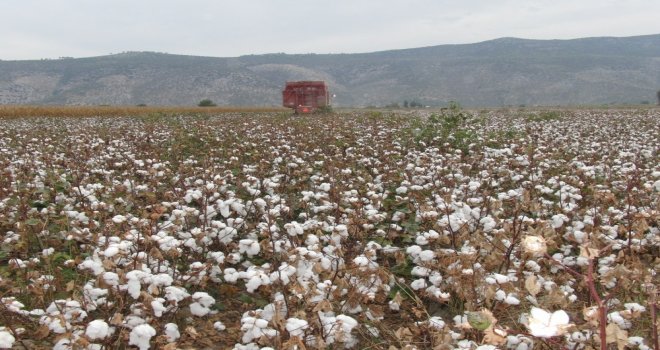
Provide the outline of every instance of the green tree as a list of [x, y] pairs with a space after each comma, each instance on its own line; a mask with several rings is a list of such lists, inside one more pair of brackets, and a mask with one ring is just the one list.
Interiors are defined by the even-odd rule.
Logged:
[[208, 99], [202, 99], [198, 104], [198, 106], [203, 107], [212, 107], [217, 105], [212, 101], [213, 100]]
[[660, 90], [658, 90], [657, 93], [658, 105], [660, 105]]
[[406, 100], [404, 100], [403, 106], [404, 108], [408, 108], [408, 101]]

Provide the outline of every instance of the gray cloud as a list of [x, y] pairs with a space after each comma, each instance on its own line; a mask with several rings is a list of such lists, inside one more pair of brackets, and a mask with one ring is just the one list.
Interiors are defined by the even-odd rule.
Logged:
[[466, 0], [462, 1], [438, 0], [337, 0], [333, 1], [267, 0], [222, 1], [202, 0], [71, 0], [63, 1], [41, 0], [4, 0], [0, 18], [0, 59], [33, 59], [66, 56], [82, 57], [129, 51], [150, 51], [222, 57], [276, 52], [297, 53], [343, 53], [364, 52], [454, 43], [470, 43], [506, 36], [543, 39], [561, 39], [594, 36], [623, 36], [660, 33], [660, 22], [656, 19], [660, 10], [660, 2], [656, 0], [527, 0]]

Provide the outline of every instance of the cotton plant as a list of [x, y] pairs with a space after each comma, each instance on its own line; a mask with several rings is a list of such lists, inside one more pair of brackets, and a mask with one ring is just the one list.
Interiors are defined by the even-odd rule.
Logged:
[[[660, 171], [655, 163], [657, 118], [653, 111], [565, 111], [542, 121], [545, 111], [506, 111], [462, 112], [471, 121], [443, 135], [442, 123], [449, 112], [422, 111], [376, 117], [357, 112], [334, 115], [332, 121], [319, 117], [290, 119], [269, 114], [192, 117], [43, 118], [7, 120], [0, 131], [0, 159], [4, 172], [0, 180], [0, 222], [7, 269], [0, 278], [4, 306], [21, 321], [31, 318], [49, 332], [43, 337], [44, 346], [65, 349], [87, 340], [91, 349], [116, 343], [120, 336], [139, 348], [154, 348], [165, 340], [182, 347], [199, 347], [198, 339], [218, 339], [240, 350], [301, 342], [310, 348], [324, 342], [340, 347], [366, 348], [371, 340], [398, 341], [392, 333], [371, 323], [397, 324], [407, 319], [413, 333], [422, 328], [431, 335], [420, 347], [431, 347], [434, 340], [443, 339], [453, 348], [486, 348], [531, 349], [539, 342], [576, 349], [601, 342], [622, 347], [652, 348], [652, 336], [642, 328], [650, 313], [651, 287], [629, 294], [619, 292], [633, 283], [651, 286], [654, 278], [650, 259], [659, 232], [653, 199], [657, 196]], [[484, 309], [491, 310], [498, 321], [491, 330], [459, 327]], [[0, 339], [25, 340], [31, 336], [17, 327], [0, 331]], [[582, 300], [589, 291], [589, 267], [602, 304]], [[228, 319], [222, 307], [239, 307], [246, 323]], [[172, 322], [183, 317], [193, 324], [190, 330]], [[559, 310], [570, 316], [568, 330], [560, 334], [564, 324]], [[442, 317], [427, 314], [431, 305], [440, 305]], [[456, 325], [449, 320], [465, 311], [464, 320]], [[521, 324], [516, 315], [535, 322]]]

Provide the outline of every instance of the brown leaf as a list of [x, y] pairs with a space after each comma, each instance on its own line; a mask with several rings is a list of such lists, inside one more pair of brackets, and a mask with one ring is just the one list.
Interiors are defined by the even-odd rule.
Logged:
[[192, 326], [188, 326], [187, 328], [186, 326], [185, 333], [188, 335], [193, 339], [197, 339], [199, 336], [199, 334], [196, 329]]
[[177, 344], [176, 342], [172, 342], [174, 343], [169, 343], [163, 346], [162, 349], [165, 350], [174, 350], [178, 349]]
[[585, 307], [583, 310], [583, 316], [585, 320], [586, 321], [591, 325], [595, 327], [598, 326], [599, 322], [598, 308], [595, 306], [591, 306], [593, 307]]
[[49, 326], [43, 325], [37, 329], [35, 333], [31, 335], [34, 339], [39, 340], [44, 339], [49, 336], [50, 331], [48, 327]]
[[580, 256], [589, 259], [593, 259], [598, 257], [599, 255], [599, 251], [598, 249], [587, 246], [581, 246], [580, 249]]
[[484, 332], [483, 342], [492, 345], [504, 345], [507, 341], [507, 331], [498, 327], [491, 326], [487, 328]]
[[123, 322], [123, 315], [120, 313], [115, 313], [110, 323], [115, 326], [121, 326]]
[[329, 312], [333, 310], [332, 305], [327, 299], [324, 299], [318, 303], [314, 308], [313, 311], [316, 312], [321, 311], [325, 312]]
[[528, 292], [533, 296], [535, 296], [540, 292], [541, 288], [540, 284], [538, 282], [538, 278], [534, 275], [530, 275], [525, 281], [525, 287]]
[[163, 260], [164, 258], [161, 252], [158, 248], [154, 246], [150, 249], [149, 254], [152, 257], [158, 260]]
[[75, 281], [73, 280], [66, 283], [65, 291], [66, 290], [68, 292], [72, 291], [76, 288], [75, 285]]
[[627, 331], [621, 329], [618, 325], [614, 323], [610, 323], [606, 328], [606, 340], [608, 344], [616, 342], [618, 350], [624, 350], [626, 346], [628, 338], [628, 334]]
[[395, 331], [395, 335], [398, 340], [403, 341], [409, 341], [411, 340], [413, 335], [409, 328], [401, 327]]

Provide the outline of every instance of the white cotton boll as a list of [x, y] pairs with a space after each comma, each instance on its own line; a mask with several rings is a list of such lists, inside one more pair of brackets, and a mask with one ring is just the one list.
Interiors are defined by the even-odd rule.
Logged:
[[173, 279], [170, 275], [165, 273], [163, 273], [152, 276], [151, 280], [152, 284], [153, 284], [157, 286], [169, 286], [173, 283]]
[[496, 346], [492, 345], [480, 345], [474, 350], [498, 350], [498, 348]]
[[255, 320], [254, 324], [256, 327], [264, 329], [268, 327], [268, 321], [260, 318]]
[[513, 295], [511, 294], [509, 294], [504, 300], [505, 303], [511, 305], [518, 305], [520, 304], [520, 300]]
[[408, 188], [405, 186], [401, 186], [395, 189], [396, 193], [400, 195], [406, 194], [408, 192]]
[[415, 290], [417, 290], [425, 288], [427, 286], [426, 281], [424, 278], [421, 278], [414, 281], [410, 284], [410, 287]]
[[302, 338], [304, 335], [305, 331], [308, 327], [308, 323], [306, 320], [295, 318], [288, 318], [286, 324], [286, 328], [290, 335], [296, 337]]
[[251, 257], [259, 254], [260, 250], [260, 245], [257, 243], [259, 242], [253, 242], [246, 251], [247, 255]]
[[496, 226], [496, 222], [495, 221], [492, 217], [488, 216], [486, 216], [479, 221], [483, 228], [483, 231], [487, 233], [491, 232]]
[[429, 324], [431, 328], [438, 329], [438, 330], [444, 328], [446, 324], [442, 319], [440, 316], [434, 316], [429, 319]]
[[438, 286], [439, 286], [443, 279], [442, 275], [438, 272], [436, 271], [432, 271], [429, 276], [429, 280], [433, 285]]
[[566, 216], [562, 214], [557, 214], [552, 217], [552, 224], [553, 228], [557, 229], [562, 227], [564, 223]]
[[[91, 260], [91, 258], [87, 258], [87, 259], [80, 263], [78, 266], [79, 269], [83, 269], [91, 270], [94, 275], [97, 276], [104, 272], [105, 270], [101, 261], [99, 260]], [[19, 261], [20, 263], [19, 259], [14, 259], [9, 261], [12, 262]], [[20, 264], [18, 265], [22, 268], [26, 267], [24, 266], [20, 266]]]
[[559, 310], [552, 313], [542, 309], [534, 307], [532, 307], [530, 315], [527, 320], [529, 322], [527, 326], [533, 336], [544, 338], [548, 338], [564, 334], [569, 324], [569, 316], [565, 311]]
[[226, 327], [221, 321], [216, 321], [214, 324], [214, 330], [215, 328], [218, 332], [223, 331], [227, 328]]
[[258, 276], [252, 276], [245, 285], [246, 289], [249, 293], [252, 293], [262, 285], [262, 281], [260, 277]]
[[586, 233], [582, 231], [577, 230], [573, 232], [573, 236], [578, 243], [583, 243], [586, 237]]
[[498, 284], [504, 284], [509, 282], [510, 280], [508, 276], [496, 273], [492, 275], [493, 276]]
[[344, 237], [348, 237], [348, 229], [346, 225], [341, 224], [336, 226], [335, 225], [334, 231], [338, 233], [339, 233], [339, 235]]
[[129, 345], [133, 345], [137, 346], [141, 350], [146, 350], [150, 348], [150, 341], [152, 337], [156, 335], [156, 331], [153, 327], [148, 324], [142, 324], [133, 328], [129, 336]]
[[236, 283], [240, 275], [239, 274], [236, 269], [232, 268], [226, 268], [223, 273], [223, 277], [226, 282], [231, 283]]
[[202, 317], [206, 315], [210, 312], [210, 307], [215, 303], [215, 299], [209, 295], [205, 292], [197, 292], [192, 295], [193, 302], [190, 306], [191, 313], [196, 316]]
[[429, 243], [428, 238], [422, 235], [418, 235], [415, 240], [415, 243], [418, 245], [426, 245]]
[[85, 335], [91, 340], [97, 340], [106, 338], [109, 334], [109, 330], [110, 330], [109, 326], [105, 321], [96, 319], [92, 321], [88, 324], [86, 328]]
[[431, 250], [425, 250], [419, 253], [419, 259], [424, 262], [428, 262], [433, 260], [435, 257], [435, 252]]
[[629, 337], [628, 338], [628, 345], [635, 346], [639, 346], [644, 344], [644, 339], [643, 337], [635, 336], [631, 336]]
[[118, 254], [119, 253], [119, 249], [116, 244], [115, 246], [114, 244], [109, 246], [108, 246], [103, 253], [104, 256], [109, 258], [114, 256]]
[[127, 282], [127, 290], [131, 297], [135, 299], [138, 299], [141, 289], [141, 284], [139, 280], [135, 279], [129, 279]]
[[173, 301], [175, 306], [176, 305], [177, 305], [179, 301], [183, 300], [189, 296], [189, 294], [184, 288], [173, 286], [169, 286], [165, 288], [165, 298], [169, 301]]
[[336, 320], [341, 322], [343, 330], [347, 333], [350, 333], [352, 329], [356, 327], [359, 323], [354, 319], [352, 317], [348, 316], [341, 314], [343, 315], [340, 315], [336, 316]]
[[495, 299], [499, 301], [503, 301], [506, 297], [506, 292], [500, 289], [501, 290], [497, 290], [495, 294]]
[[42, 250], [42, 256], [46, 257], [53, 254], [55, 250], [55, 249], [51, 247]]
[[189, 306], [191, 314], [195, 316], [202, 317], [207, 315], [210, 311], [210, 309], [196, 302], [195, 303], [191, 303]]
[[14, 336], [10, 333], [4, 330], [0, 330], [0, 348], [3, 349], [10, 349], [14, 346], [15, 340]]
[[164, 327], [165, 331], [164, 331], [166, 338], [167, 341], [171, 343], [176, 341], [180, 338], [180, 334], [179, 329], [177, 324], [173, 323], [167, 323]]
[[104, 272], [102, 276], [104, 282], [109, 285], [111, 286], [115, 286], [119, 285], [119, 277], [117, 273], [111, 272]]
[[627, 310], [629, 310], [633, 312], [645, 312], [646, 310], [647, 309], [643, 306], [637, 303], [625, 303], [624, 306]]
[[62, 338], [55, 343], [52, 349], [53, 350], [71, 350], [72, 348], [71, 344], [71, 340], [67, 338]]
[[415, 266], [411, 271], [411, 275], [416, 276], [420, 276], [424, 277], [429, 275], [431, 271], [431, 270], [425, 267], [421, 266]]
[[162, 298], [158, 298], [151, 301], [151, 305], [155, 317], [161, 317], [164, 311], [168, 310], [167, 309], [162, 303], [166, 300]]
[[115, 215], [112, 219], [112, 221], [116, 224], [120, 224], [126, 221], [128, 219], [125, 216], [121, 215]]

